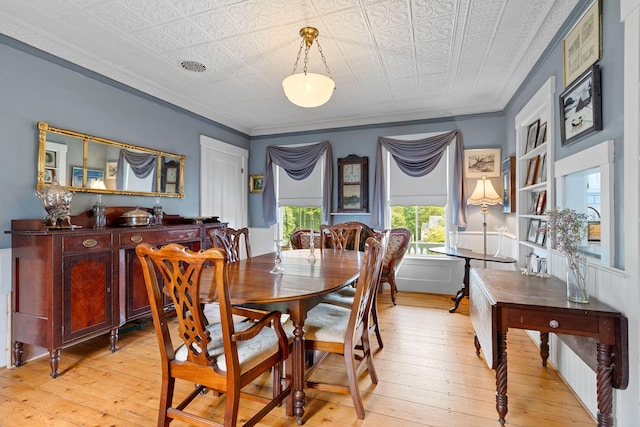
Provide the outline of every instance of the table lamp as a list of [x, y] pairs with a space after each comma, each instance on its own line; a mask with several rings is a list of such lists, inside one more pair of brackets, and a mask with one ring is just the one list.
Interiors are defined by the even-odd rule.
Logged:
[[[481, 205], [482, 209], [481, 211], [483, 223], [483, 231], [484, 257], [487, 253], [486, 246], [487, 248], [486, 226], [487, 228], [486, 218], [488, 211], [487, 207], [490, 205], [502, 204], [502, 199], [495, 190], [490, 180], [489, 180], [484, 176], [478, 180], [472, 194], [467, 201], [467, 205]], [[484, 262], [484, 266], [486, 269], [486, 259]]]

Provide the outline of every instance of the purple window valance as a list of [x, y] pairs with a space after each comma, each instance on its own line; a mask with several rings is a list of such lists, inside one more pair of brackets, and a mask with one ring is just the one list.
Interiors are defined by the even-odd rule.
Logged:
[[424, 176], [433, 171], [451, 142], [456, 139], [456, 149], [453, 178], [454, 196], [450, 198], [452, 202], [452, 221], [454, 225], [466, 227], [466, 189], [463, 175], [464, 165], [464, 145], [461, 131], [457, 130], [427, 138], [415, 140], [400, 140], [382, 137], [378, 138], [374, 176], [374, 188], [371, 213], [371, 225], [380, 228], [385, 228], [385, 209], [386, 191], [384, 183], [384, 170], [382, 160], [382, 149], [385, 148], [391, 155], [401, 170], [408, 175], [414, 177]]

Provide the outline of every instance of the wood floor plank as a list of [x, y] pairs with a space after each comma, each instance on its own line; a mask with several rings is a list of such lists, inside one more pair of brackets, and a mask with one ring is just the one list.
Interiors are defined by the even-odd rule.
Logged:
[[[395, 427], [416, 426], [453, 427], [472, 425], [498, 427], [495, 405], [495, 372], [488, 368], [482, 356], [477, 356], [473, 344], [473, 332], [468, 313], [468, 300], [463, 300], [457, 312], [449, 314], [448, 309], [452, 304], [450, 296], [399, 292], [397, 307], [389, 303], [388, 291], [379, 298], [380, 319], [384, 348], [380, 350], [374, 340], [375, 361], [379, 382], [373, 385], [365, 371], [359, 381], [366, 411], [365, 420], [357, 419], [350, 396], [308, 389], [305, 422], [307, 427], [330, 426]], [[108, 336], [102, 336], [62, 350], [60, 366], [63, 375], [54, 380], [49, 377], [48, 355], [31, 361], [19, 368], [0, 369], [0, 426], [117, 426], [131, 427], [154, 426], [156, 422], [161, 377], [159, 353], [152, 324], [148, 320], [146, 327], [133, 328], [120, 335], [118, 352], [110, 353]], [[542, 368], [536, 345], [524, 331], [510, 330], [507, 338], [509, 411], [507, 415], [507, 427], [535, 427], [594, 426], [595, 422], [552, 366]], [[197, 398], [192, 407], [195, 413], [221, 419], [224, 410], [225, 397], [208, 394]], [[344, 360], [332, 354], [314, 374], [336, 381], [345, 381]], [[276, 408], [257, 425], [262, 426], [297, 427], [295, 420], [286, 416], [283, 408]], [[257, 402], [242, 399], [239, 414], [239, 424], [250, 418], [260, 406]], [[265, 375], [248, 387], [266, 396], [271, 390], [271, 375]], [[192, 390], [193, 384], [177, 382], [176, 393], [183, 396]], [[185, 423], [174, 421], [172, 427], [187, 427]]]

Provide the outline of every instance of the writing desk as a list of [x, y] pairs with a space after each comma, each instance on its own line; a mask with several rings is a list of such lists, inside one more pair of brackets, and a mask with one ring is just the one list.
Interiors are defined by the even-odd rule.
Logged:
[[[282, 251], [281, 255], [283, 274], [269, 274], [274, 265], [275, 253], [270, 253], [228, 264], [228, 278], [230, 299], [233, 304], [257, 304], [288, 303], [291, 320], [294, 326], [294, 336], [292, 352], [289, 357], [292, 367], [292, 394], [293, 406], [287, 398], [287, 416], [296, 415], [298, 425], [302, 425], [305, 408], [305, 365], [304, 324], [308, 311], [320, 302], [322, 296], [355, 282], [358, 278], [360, 266], [364, 253], [351, 250], [339, 251], [328, 249], [315, 251], [316, 257], [313, 261], [308, 260], [309, 249]], [[215, 290], [204, 286], [200, 290], [202, 302], [216, 301]], [[202, 275], [202, 283], [211, 283], [210, 270], [204, 269]]]
[[612, 407], [612, 388], [625, 389], [628, 383], [628, 343], [627, 320], [620, 312], [607, 305], [592, 298], [588, 304], [569, 302], [566, 297], [566, 283], [553, 277], [545, 279], [534, 276], [524, 276], [515, 271], [471, 269], [470, 315], [475, 333], [474, 341], [477, 355], [482, 350], [486, 362], [490, 368], [496, 370], [496, 406], [500, 423], [504, 424], [507, 411], [507, 362], [506, 339], [508, 328], [514, 328], [541, 331], [540, 353], [545, 367], [548, 354], [548, 332], [595, 338], [597, 343], [593, 351], [597, 361], [597, 419], [599, 427], [613, 426]]
[[461, 248], [439, 247], [430, 248], [429, 251], [454, 257], [465, 259], [465, 267], [462, 287], [452, 299], [454, 302], [454, 306], [449, 309], [451, 313], [456, 311], [463, 297], [469, 296], [469, 286], [470, 260], [477, 260], [484, 261], [486, 267], [486, 262], [511, 263], [516, 263], [515, 259], [507, 257], [497, 257], [490, 255], [481, 254], [468, 249]]

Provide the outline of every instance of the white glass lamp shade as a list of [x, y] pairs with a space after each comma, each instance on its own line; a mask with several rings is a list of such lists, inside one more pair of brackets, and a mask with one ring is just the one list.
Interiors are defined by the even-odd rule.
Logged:
[[312, 73], [300, 73], [291, 75], [284, 79], [282, 83], [287, 98], [294, 104], [306, 108], [317, 107], [326, 103], [331, 97], [335, 88], [335, 82], [329, 77], [324, 75]]
[[502, 204], [502, 197], [498, 195], [491, 182], [491, 180], [484, 178], [477, 180], [476, 186], [471, 196], [468, 198], [467, 203], [473, 205], [480, 205], [484, 204], [489, 205]]

